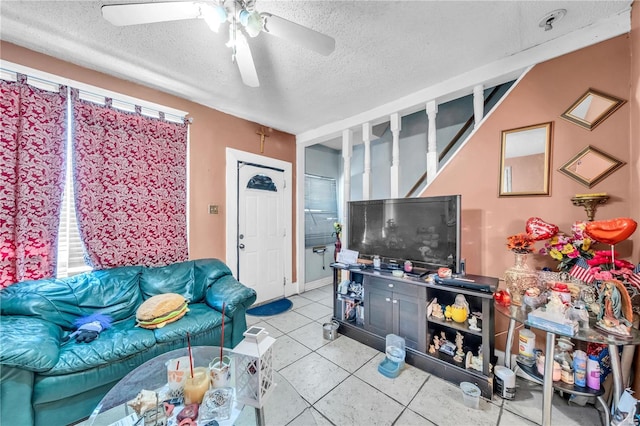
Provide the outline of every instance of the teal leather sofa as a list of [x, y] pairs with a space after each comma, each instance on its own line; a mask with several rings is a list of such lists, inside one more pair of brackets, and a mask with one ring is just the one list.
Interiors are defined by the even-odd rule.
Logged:
[[[187, 332], [191, 333], [191, 345], [219, 345], [221, 336], [222, 306], [226, 301], [224, 346], [232, 348], [241, 341], [246, 330], [246, 309], [256, 301], [255, 291], [239, 283], [225, 264], [215, 259], [204, 259], [157, 267], [130, 266], [91, 272], [63, 279], [46, 279], [21, 282], [0, 291], [0, 424], [16, 426], [41, 425], [52, 426], [69, 424], [87, 417], [110, 388], [134, 368], [162, 353], [187, 346]], [[181, 294], [189, 301], [189, 311], [183, 318], [160, 329], [152, 330], [135, 327], [135, 311], [143, 301], [154, 295], [169, 292]], [[111, 316], [114, 324], [91, 343], [63, 342], [63, 337], [73, 331], [75, 319], [97, 312]]]

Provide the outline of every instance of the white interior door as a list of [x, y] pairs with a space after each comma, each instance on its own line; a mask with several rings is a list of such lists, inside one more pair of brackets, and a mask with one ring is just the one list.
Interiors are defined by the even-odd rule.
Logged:
[[237, 279], [243, 284], [256, 290], [258, 303], [284, 297], [285, 291], [285, 245], [287, 240], [284, 207], [285, 195], [283, 190], [285, 185], [284, 171], [247, 163], [239, 163], [238, 178], [238, 211], [237, 255], [238, 261]]

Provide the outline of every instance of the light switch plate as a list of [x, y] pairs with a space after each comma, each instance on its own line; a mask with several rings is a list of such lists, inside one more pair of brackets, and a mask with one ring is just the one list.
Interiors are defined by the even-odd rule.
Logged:
[[218, 205], [209, 205], [209, 214], [217, 214], [219, 213], [219, 209]]

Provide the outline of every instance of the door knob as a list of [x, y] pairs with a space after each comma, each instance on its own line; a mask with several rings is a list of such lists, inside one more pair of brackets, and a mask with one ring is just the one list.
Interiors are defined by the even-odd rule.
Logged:
[[242, 243], [238, 245], [239, 250], [240, 249], [244, 249], [245, 247], [246, 246]]
[[394, 304], [397, 304], [398, 302], [395, 298], [393, 301]]
[[385, 298], [386, 301], [389, 302], [392, 300], [389, 298]]

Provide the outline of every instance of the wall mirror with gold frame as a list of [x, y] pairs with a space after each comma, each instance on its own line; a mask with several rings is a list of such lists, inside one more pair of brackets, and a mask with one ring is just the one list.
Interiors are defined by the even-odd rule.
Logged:
[[549, 122], [525, 127], [502, 131], [502, 142], [500, 172], [500, 185], [499, 196], [549, 195], [549, 173], [551, 134], [552, 123]]
[[624, 104], [627, 101], [600, 92], [593, 89], [589, 89], [561, 115], [562, 118], [589, 130], [593, 129]]
[[572, 158], [559, 169], [560, 172], [568, 176], [589, 188], [594, 186], [626, 163], [592, 146], [587, 146]]

